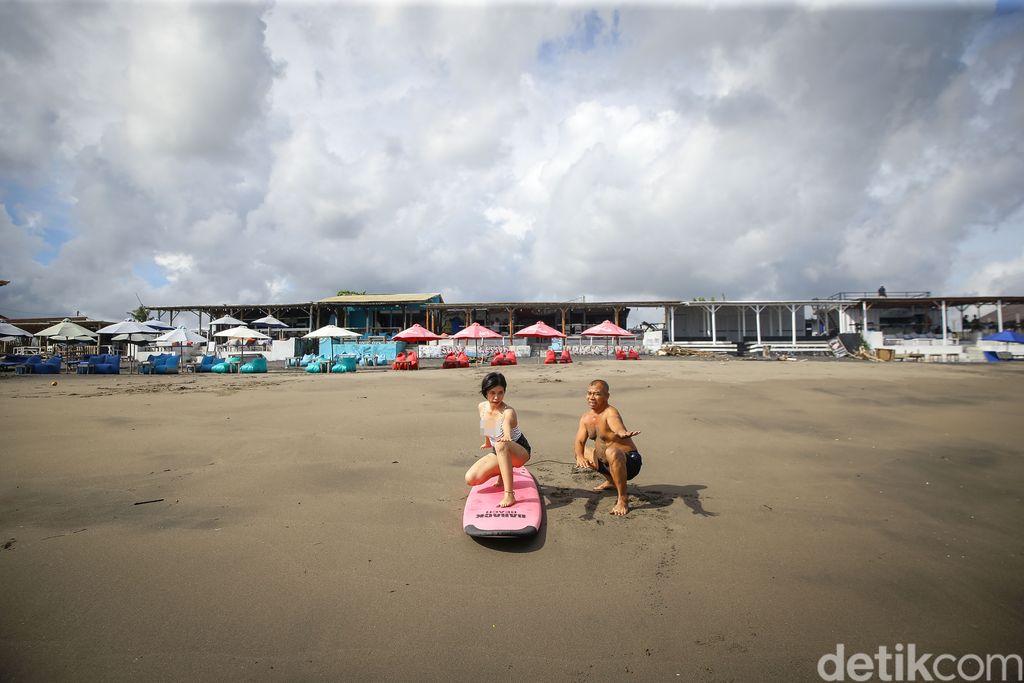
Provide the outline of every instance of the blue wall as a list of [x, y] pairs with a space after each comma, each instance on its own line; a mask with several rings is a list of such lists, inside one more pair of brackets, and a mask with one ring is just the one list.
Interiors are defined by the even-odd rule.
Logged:
[[[394, 360], [398, 352], [404, 351], [405, 343], [401, 342], [377, 343], [341, 342], [335, 341], [333, 345], [333, 352], [335, 356], [342, 355], [370, 356], [382, 355], [390, 362]], [[329, 357], [332, 349], [330, 339], [320, 339], [319, 354], [324, 357]]]

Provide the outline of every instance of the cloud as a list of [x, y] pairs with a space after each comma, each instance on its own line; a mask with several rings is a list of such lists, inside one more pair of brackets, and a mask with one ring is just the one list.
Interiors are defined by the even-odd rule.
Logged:
[[85, 312], [117, 320], [141, 298], [148, 304], [300, 302], [346, 289], [381, 292], [441, 290], [448, 301], [592, 298], [805, 297], [878, 287], [952, 292], [1021, 286], [1024, 246], [1024, 137], [1018, 121], [1024, 108], [1024, 14], [942, 4], [923, 8], [639, 5], [583, 7], [247, 3], [54, 3], [0, 4], [0, 135], [1, 268], [0, 311]]

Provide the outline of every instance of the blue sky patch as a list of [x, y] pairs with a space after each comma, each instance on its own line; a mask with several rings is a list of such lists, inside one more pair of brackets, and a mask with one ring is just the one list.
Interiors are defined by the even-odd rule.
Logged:
[[161, 288], [167, 285], [168, 281], [165, 269], [158, 265], [154, 261], [150, 260], [142, 263], [135, 264], [132, 269], [133, 274], [147, 282], [152, 288]]
[[572, 32], [563, 37], [542, 43], [538, 51], [538, 58], [541, 63], [548, 65], [556, 64], [562, 56], [568, 53], [575, 52], [584, 53], [591, 52], [600, 47], [615, 45], [619, 38], [619, 14], [618, 10], [613, 11], [610, 26], [597, 10], [590, 10], [577, 23]]
[[46, 245], [43, 250], [32, 256], [35, 260], [43, 265], [48, 265], [54, 261], [59, 254], [61, 246], [72, 238], [76, 232], [72, 226], [71, 207], [61, 200], [52, 185], [32, 188], [11, 182], [2, 182], [0, 186], [0, 196], [13, 223], [24, 230], [42, 238]]

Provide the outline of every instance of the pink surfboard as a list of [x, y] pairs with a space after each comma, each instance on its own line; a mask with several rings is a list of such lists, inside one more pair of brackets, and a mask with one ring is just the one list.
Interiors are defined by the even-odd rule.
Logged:
[[542, 519], [542, 503], [537, 484], [531, 473], [524, 467], [514, 467], [513, 472], [513, 489], [517, 502], [512, 506], [499, 509], [498, 504], [504, 496], [504, 488], [497, 485], [497, 475], [482, 484], [472, 487], [468, 496], [464, 511], [464, 529], [467, 534], [474, 537], [498, 538], [505, 537], [509, 538], [531, 536], [539, 531]]

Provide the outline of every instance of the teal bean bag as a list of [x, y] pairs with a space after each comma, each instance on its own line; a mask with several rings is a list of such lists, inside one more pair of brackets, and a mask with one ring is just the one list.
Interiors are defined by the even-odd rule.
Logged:
[[262, 357], [257, 357], [257, 358], [240, 366], [239, 372], [244, 374], [263, 373], [267, 372], [268, 367], [266, 359]]

